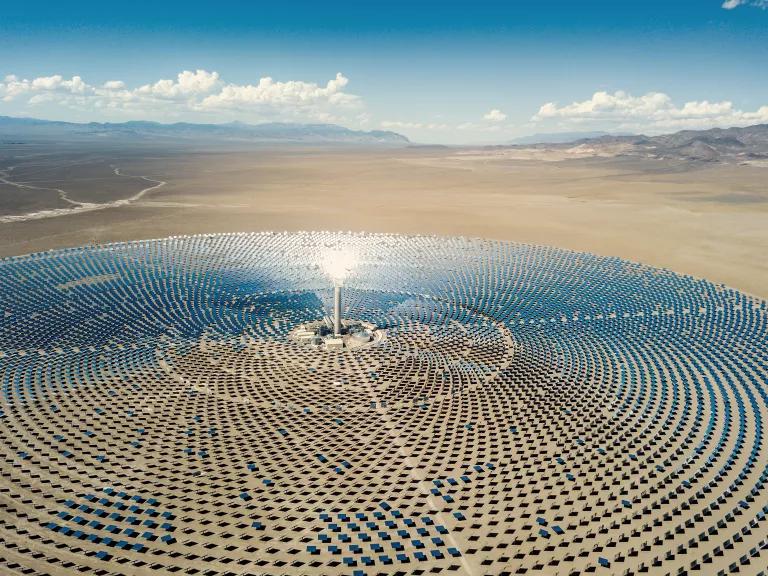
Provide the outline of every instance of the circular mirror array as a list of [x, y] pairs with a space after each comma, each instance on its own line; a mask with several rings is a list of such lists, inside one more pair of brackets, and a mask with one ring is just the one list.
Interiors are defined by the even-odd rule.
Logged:
[[[768, 414], [768, 314], [765, 301], [706, 281], [621, 260], [545, 247], [473, 239], [323, 232], [190, 236], [47, 252], [0, 261], [0, 433], [3, 463], [0, 487], [0, 571], [5, 574], [198, 574], [202, 575], [313, 574], [756, 574], [768, 563], [767, 467], [763, 420]], [[343, 315], [383, 335], [361, 346], [334, 350], [303, 344], [295, 330], [323, 321], [332, 311], [334, 278], [329, 275], [329, 254], [355, 254], [345, 260]]]

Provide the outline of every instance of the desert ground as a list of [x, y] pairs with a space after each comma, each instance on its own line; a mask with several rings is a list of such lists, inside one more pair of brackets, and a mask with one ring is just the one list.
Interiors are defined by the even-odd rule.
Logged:
[[491, 149], [410, 148], [353, 150], [349, 148], [261, 148], [207, 151], [136, 146], [122, 148], [76, 147], [11, 143], [0, 146], [0, 257], [77, 245], [187, 234], [240, 231], [331, 229], [481, 237], [550, 245], [629, 259], [722, 283], [764, 298], [768, 297], [768, 188], [768, 170], [756, 166], [699, 164], [673, 161], [591, 157], [581, 158], [501, 153]]

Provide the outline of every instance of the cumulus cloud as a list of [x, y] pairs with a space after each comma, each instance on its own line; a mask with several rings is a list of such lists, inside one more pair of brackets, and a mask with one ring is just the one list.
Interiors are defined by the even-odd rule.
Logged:
[[507, 115], [498, 109], [492, 109], [482, 117], [486, 120], [494, 122], [501, 122], [507, 119]]
[[31, 95], [42, 92], [83, 95], [93, 89], [85, 83], [80, 76], [74, 76], [69, 79], [64, 79], [61, 75], [57, 75], [35, 78], [31, 80], [25, 79], [21, 79], [14, 75], [9, 75], [5, 77], [4, 82], [0, 82], [0, 96], [2, 100], [7, 102], [19, 97], [26, 95]]
[[103, 88], [109, 90], [120, 90], [126, 87], [125, 82], [117, 80], [119, 81], [108, 81], [103, 84]]
[[165, 79], [131, 88], [122, 80], [109, 80], [100, 85], [87, 84], [79, 75], [66, 79], [60, 75], [23, 79], [13, 75], [6, 76], [0, 83], [0, 101], [22, 107], [29, 112], [37, 105], [57, 106], [63, 109], [90, 110], [106, 109], [125, 116], [148, 117], [208, 115], [237, 113], [248, 118], [280, 118], [330, 121], [337, 118], [336, 113], [354, 109], [359, 118], [362, 103], [359, 97], [344, 91], [350, 80], [340, 73], [322, 85], [300, 80], [279, 81], [269, 77], [261, 77], [256, 84], [230, 83], [221, 78], [218, 72], [202, 70], [191, 71], [185, 70], [172, 79]]
[[343, 92], [343, 88], [348, 84], [348, 79], [338, 72], [336, 77], [328, 82], [322, 87], [314, 83], [298, 81], [278, 82], [269, 77], [264, 77], [255, 85], [226, 85], [219, 92], [209, 95], [200, 102], [200, 108], [241, 108], [254, 105], [269, 104], [292, 106], [301, 106], [321, 102], [336, 106], [348, 106], [356, 103], [359, 97]]
[[732, 10], [741, 6], [751, 6], [760, 8], [764, 9], [768, 9], [768, 0], [726, 0], [722, 3], [721, 7], [727, 10]]
[[622, 129], [648, 129], [705, 128], [719, 126], [745, 125], [768, 122], [768, 105], [751, 112], [737, 109], [731, 101], [710, 102], [706, 100], [686, 102], [681, 106], [675, 104], [669, 95], [659, 92], [651, 92], [637, 97], [623, 91], [611, 93], [601, 91], [594, 93], [590, 99], [561, 106], [553, 102], [545, 103], [532, 119], [535, 123], [554, 119], [565, 124], [597, 124]]
[[184, 71], [178, 74], [176, 80], [162, 79], [153, 84], [143, 85], [136, 90], [137, 93], [143, 95], [150, 95], [162, 98], [173, 99], [187, 97], [193, 95], [205, 94], [209, 93], [220, 85], [219, 73], [215, 72], [208, 72], [204, 70], [198, 70], [194, 72], [188, 71]]

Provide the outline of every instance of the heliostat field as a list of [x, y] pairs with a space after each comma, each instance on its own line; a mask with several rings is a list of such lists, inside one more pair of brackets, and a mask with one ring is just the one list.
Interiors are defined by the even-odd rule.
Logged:
[[[768, 561], [765, 481], [768, 476], [763, 421], [768, 413], [768, 312], [766, 302], [712, 283], [621, 260], [545, 247], [458, 238], [311, 232], [191, 236], [55, 251], [0, 261], [0, 428], [2, 455], [0, 571], [6, 574], [441, 574], [759, 574]], [[334, 282], [343, 282], [342, 320], [361, 345], [333, 348], [313, 342], [333, 308]], [[344, 256], [343, 279], [330, 277], [328, 262]]]

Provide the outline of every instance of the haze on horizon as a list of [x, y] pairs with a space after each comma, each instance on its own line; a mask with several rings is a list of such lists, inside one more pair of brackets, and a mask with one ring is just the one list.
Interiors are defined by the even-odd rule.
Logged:
[[504, 142], [533, 133], [587, 131], [662, 133], [687, 128], [742, 126], [768, 122], [768, 6], [764, 0], [700, 0], [628, 2], [440, 2], [432, 1], [316, 4], [304, 1], [265, 5], [227, 0], [216, 4], [167, 2], [159, 4], [141, 0], [122, 10], [90, 1], [63, 4], [46, 1], [32, 12], [18, 4], [5, 7], [0, 29], [0, 114], [72, 121], [249, 122], [327, 122], [364, 130], [379, 129], [397, 131], [417, 142], [442, 143]]

